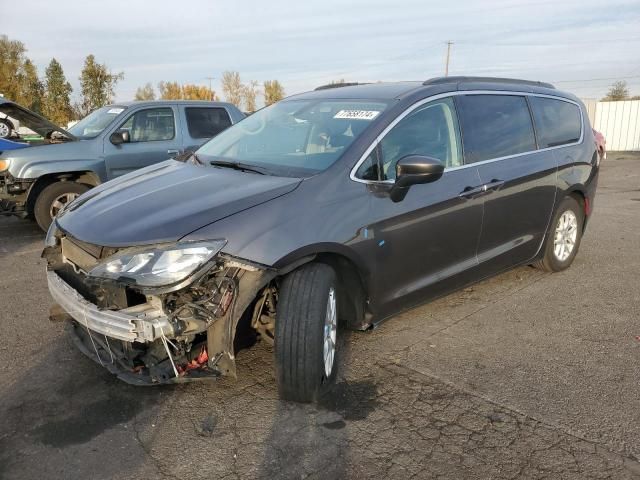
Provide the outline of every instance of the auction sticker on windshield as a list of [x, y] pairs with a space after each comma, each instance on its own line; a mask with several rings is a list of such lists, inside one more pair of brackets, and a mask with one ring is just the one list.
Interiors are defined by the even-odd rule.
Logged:
[[335, 114], [334, 119], [345, 119], [368, 120], [372, 120], [380, 113], [379, 111], [361, 110], [341, 110]]
[[123, 113], [121, 112], [125, 110], [122, 108], [112, 108], [106, 113], [111, 114], [118, 114]]

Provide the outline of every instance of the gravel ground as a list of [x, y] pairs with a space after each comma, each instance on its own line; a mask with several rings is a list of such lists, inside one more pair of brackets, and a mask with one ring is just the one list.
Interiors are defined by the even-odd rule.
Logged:
[[314, 406], [278, 402], [274, 384], [272, 350], [262, 343], [238, 354], [238, 379], [158, 388], [135, 388], [120, 382], [75, 350], [62, 324], [48, 322], [49, 298], [40, 257], [43, 235], [28, 221], [0, 217], [0, 459], [0, 479], [207, 478], [314, 478], [571, 479], [640, 478], [640, 322], [640, 156], [611, 153], [603, 166], [594, 215], [574, 264], [568, 271], [551, 275], [524, 266], [393, 318], [372, 332], [348, 334], [345, 366], [334, 398]]

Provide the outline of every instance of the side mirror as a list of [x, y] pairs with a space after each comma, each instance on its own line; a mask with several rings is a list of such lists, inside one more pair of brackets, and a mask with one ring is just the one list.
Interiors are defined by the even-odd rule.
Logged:
[[411, 185], [430, 183], [439, 179], [443, 174], [445, 167], [440, 160], [430, 157], [418, 155], [409, 155], [399, 159], [396, 165], [396, 180], [390, 192], [390, 197], [394, 202], [398, 202], [404, 199]]
[[111, 143], [115, 145], [119, 145], [125, 143], [129, 143], [130, 141], [130, 135], [128, 131], [126, 130], [120, 130], [111, 134], [110, 138], [109, 138]]

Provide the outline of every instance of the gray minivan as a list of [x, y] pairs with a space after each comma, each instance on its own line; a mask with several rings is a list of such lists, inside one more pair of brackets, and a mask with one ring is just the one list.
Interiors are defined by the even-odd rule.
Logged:
[[137, 385], [173, 383], [236, 375], [235, 360], [240, 347], [258, 338], [274, 345], [275, 377], [282, 399], [310, 402], [327, 392], [336, 378], [344, 345], [338, 325], [359, 330], [372, 328], [396, 313], [519, 265], [532, 264], [548, 272], [568, 269], [578, 252], [581, 239], [593, 211], [600, 160], [585, 106], [578, 98], [545, 83], [511, 79], [446, 77], [419, 82], [381, 83], [327, 89], [295, 95], [258, 111], [214, 138], [184, 162], [169, 160], [102, 185], [77, 199], [57, 216], [46, 238], [47, 280], [55, 303], [52, 318], [71, 322], [74, 340], [82, 352], [126, 381]]
[[0, 100], [0, 110], [26, 124], [42, 137], [36, 140], [27, 140], [32, 147], [0, 152], [0, 212], [24, 217], [33, 216], [41, 228], [46, 231], [53, 217], [68, 203], [89, 189], [133, 170], [176, 157], [187, 151], [194, 151], [215, 135], [244, 118], [244, 114], [230, 103], [179, 100], [171, 101], [126, 102], [99, 108], [66, 131], [34, 113], [12, 102]]

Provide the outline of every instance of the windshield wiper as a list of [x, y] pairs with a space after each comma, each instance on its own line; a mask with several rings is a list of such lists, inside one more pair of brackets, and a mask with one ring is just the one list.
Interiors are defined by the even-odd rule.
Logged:
[[217, 166], [227, 168], [231, 168], [236, 170], [245, 171], [251, 172], [263, 175], [270, 173], [265, 169], [252, 165], [245, 164], [240, 162], [219, 160], [212, 160], [208, 163], [213, 166]]

